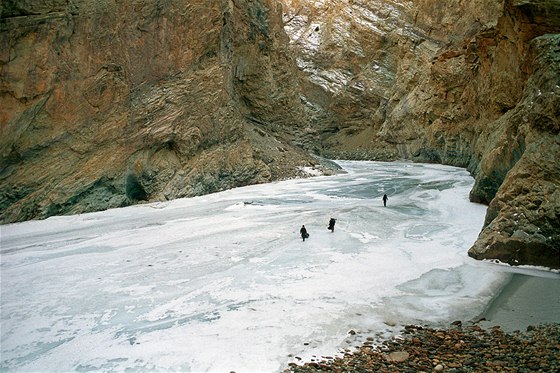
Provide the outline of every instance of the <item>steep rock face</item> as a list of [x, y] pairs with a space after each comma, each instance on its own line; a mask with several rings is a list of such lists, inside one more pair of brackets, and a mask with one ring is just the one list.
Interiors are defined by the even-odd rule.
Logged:
[[[560, 145], [560, 35], [549, 34], [534, 39], [531, 44], [536, 56], [531, 65], [533, 72], [526, 85], [522, 99], [515, 107], [497, 121], [499, 127], [491, 144], [495, 147], [482, 155], [480, 166], [481, 170], [472, 194], [477, 198], [477, 193], [487, 199], [488, 188], [503, 180], [489, 206], [484, 228], [469, 254], [476, 258], [495, 258], [511, 264], [537, 264], [556, 268], [560, 267]], [[512, 165], [507, 170], [504, 165]]]
[[307, 115], [305, 108], [291, 90], [298, 85], [285, 54], [284, 34], [276, 3], [268, 0], [256, 1], [155, 1], [80, 0], [76, 1], [2, 1], [0, 32], [0, 105], [1, 109], [0, 170], [0, 209], [2, 222], [41, 218], [56, 214], [92, 211], [144, 201], [162, 200], [202, 194], [237, 186], [263, 182], [299, 174], [297, 166], [318, 163], [293, 143], [299, 129], [292, 129]]
[[496, 258], [513, 264], [526, 263], [560, 268], [560, 227], [558, 190], [559, 128], [559, 103], [558, 34], [560, 30], [560, 4], [555, 1], [477, 0], [468, 2], [423, 0], [405, 1], [371, 1], [351, 0], [306, 2], [295, 0], [283, 0], [285, 4], [284, 19], [299, 66], [307, 75], [306, 98], [324, 118], [317, 127], [323, 138], [324, 154], [330, 157], [389, 160], [399, 158], [456, 165], [468, 168], [477, 177], [471, 200], [490, 204], [484, 229], [469, 254], [477, 258]]
[[283, 10], [276, 0], [169, 0], [23, 1], [2, 1], [0, 28], [0, 207], [2, 222], [8, 222], [202, 194], [231, 187], [299, 175], [298, 166], [318, 164], [308, 153], [341, 158], [391, 160], [400, 158], [465, 166], [477, 177], [470, 199], [490, 204], [484, 228], [469, 254], [477, 258], [496, 258], [514, 264], [534, 264], [560, 267], [559, 168], [559, 59], [560, 2], [552, 0], [335, 0], [325, 1], [281, 0]]

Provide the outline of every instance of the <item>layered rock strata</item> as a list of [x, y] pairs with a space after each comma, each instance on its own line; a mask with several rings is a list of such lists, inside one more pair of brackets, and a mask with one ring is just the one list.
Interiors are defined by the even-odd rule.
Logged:
[[285, 51], [287, 44], [278, 6], [272, 1], [210, 1], [206, 0], [172, 1], [57, 0], [53, 1], [2, 1], [0, 29], [0, 105], [1, 109], [0, 170], [0, 201], [1, 221], [5, 223], [64, 214], [98, 210], [146, 201], [163, 200], [203, 194], [238, 186], [304, 175], [301, 166], [316, 166], [318, 161], [293, 143], [300, 131], [299, 123], [307, 116], [307, 110], [292, 91], [298, 84]]
[[283, 0], [285, 4], [284, 21], [298, 65], [307, 75], [306, 99], [324, 118], [316, 127], [322, 135], [324, 155], [335, 158], [391, 160], [398, 158], [455, 165], [468, 168], [477, 179], [470, 200], [490, 205], [483, 230], [469, 254], [476, 258], [498, 259], [511, 264], [534, 264], [560, 268], [560, 201], [558, 189], [560, 178], [560, 123], [560, 76], [559, 60], [560, 3], [554, 1], [476, 0], [467, 2], [426, 0], [404, 1], [367, 1], [361, 0], [315, 1]]
[[334, 158], [390, 160], [399, 158], [467, 167], [477, 179], [470, 200], [490, 204], [483, 230], [469, 254], [476, 258], [494, 258], [513, 264], [534, 264], [560, 268], [560, 168], [560, 66], [560, 4], [553, 0], [330, 0], [318, 1], [277, 0], [185, 0], [2, 1], [0, 28], [0, 127], [0, 207], [2, 223], [207, 193], [231, 187], [302, 175], [301, 167], [318, 164], [312, 153]]

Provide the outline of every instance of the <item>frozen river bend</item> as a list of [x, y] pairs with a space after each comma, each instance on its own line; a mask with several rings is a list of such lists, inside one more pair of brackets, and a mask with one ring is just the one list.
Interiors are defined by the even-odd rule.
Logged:
[[[338, 162], [348, 173], [338, 175], [244, 187], [201, 197], [1, 226], [1, 369], [13, 371], [122, 371], [127, 370], [220, 371], [278, 371], [297, 356], [306, 359], [335, 354], [369, 336], [398, 330], [406, 323], [446, 323], [456, 320], [468, 320], [480, 314], [509, 276], [491, 263], [473, 261], [466, 253], [481, 229], [486, 207], [467, 201], [473, 180], [464, 169], [445, 166], [403, 163]], [[298, 230], [305, 223], [311, 237], [303, 243]], [[330, 217], [338, 219], [333, 234], [326, 228]], [[380, 197], [386, 192], [390, 199], [384, 208]]]

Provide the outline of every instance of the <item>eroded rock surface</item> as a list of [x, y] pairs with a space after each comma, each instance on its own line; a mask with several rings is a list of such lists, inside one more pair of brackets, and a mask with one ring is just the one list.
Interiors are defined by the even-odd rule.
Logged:
[[0, 209], [4, 223], [54, 215], [99, 210], [134, 203], [198, 195], [233, 187], [301, 175], [300, 167], [317, 165], [318, 161], [293, 143], [308, 113], [293, 90], [298, 84], [285, 53], [286, 39], [277, 3], [270, 1], [158, 1], [154, 0], [122, 1], [27, 1], [3, 2], [0, 30], [0, 64], [1, 72]]
[[477, 179], [470, 200], [490, 205], [484, 229], [469, 255], [478, 258], [496, 258], [512, 264], [524, 263], [560, 267], [560, 202], [558, 198], [560, 146], [560, 90], [559, 59], [560, 3], [553, 1], [476, 0], [467, 2], [426, 0], [404, 1], [364, 1], [358, 0], [316, 1], [282, 0], [285, 4], [284, 20], [298, 64], [307, 75], [306, 99], [326, 119], [316, 127], [323, 137], [324, 154], [330, 157], [388, 160], [399, 158], [456, 165], [468, 168]]
[[300, 166], [319, 165], [311, 153], [334, 158], [390, 160], [399, 158], [467, 167], [477, 179], [470, 199], [490, 205], [484, 228], [469, 254], [477, 258], [495, 258], [514, 264], [536, 264], [560, 268], [560, 204], [559, 198], [560, 121], [560, 2], [553, 0], [315, 0], [211, 0], [2, 1], [0, 28], [0, 126], [0, 207], [2, 223], [207, 193], [231, 187], [302, 175]]

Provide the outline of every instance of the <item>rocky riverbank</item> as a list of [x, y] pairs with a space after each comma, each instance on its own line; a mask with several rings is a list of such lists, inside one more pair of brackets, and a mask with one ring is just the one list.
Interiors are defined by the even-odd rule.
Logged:
[[452, 372], [551, 372], [560, 370], [560, 323], [544, 324], [536, 327], [530, 326], [525, 332], [516, 331], [508, 334], [498, 326], [488, 329], [475, 325], [464, 326], [458, 320], [445, 330], [411, 325], [405, 327], [401, 336], [385, 341], [380, 345], [374, 346], [373, 338], [369, 338], [363, 345], [353, 352], [349, 350], [341, 357], [322, 356], [302, 365], [291, 363], [285, 372], [313, 372], [322, 371], [345, 372], [423, 372], [439, 371]]
[[390, 339], [384, 339], [370, 337], [360, 346], [353, 350], [345, 349], [343, 355], [335, 357], [321, 356], [306, 362], [290, 363], [286, 372], [312, 372], [323, 371], [346, 372], [427, 372], [435, 371], [456, 372], [527, 372], [532, 371], [551, 372], [560, 370], [560, 278], [552, 272], [539, 272], [539, 275], [515, 273], [497, 296], [475, 322], [463, 323], [457, 320], [447, 328], [441, 329], [434, 327], [409, 325], [405, 326], [400, 336], [395, 336]]

